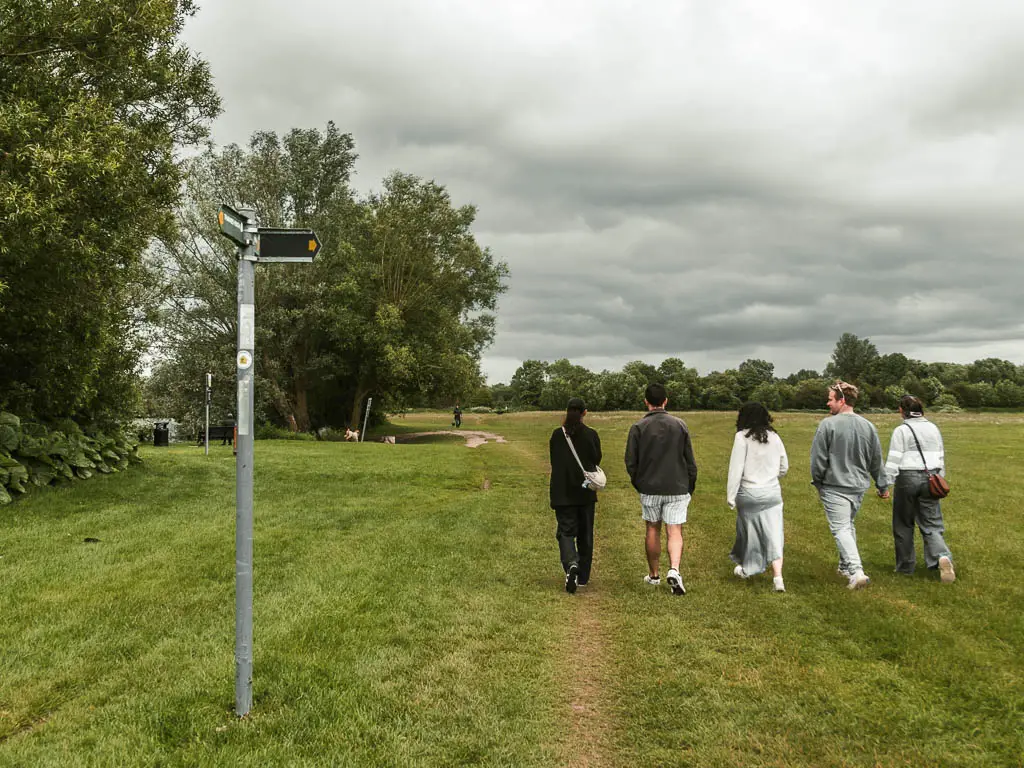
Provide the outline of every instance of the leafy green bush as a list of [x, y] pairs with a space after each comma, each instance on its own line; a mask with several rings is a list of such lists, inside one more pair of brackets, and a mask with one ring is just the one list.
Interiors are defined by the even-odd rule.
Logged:
[[284, 428], [275, 426], [271, 424], [264, 424], [255, 430], [254, 438], [258, 440], [270, 440], [268, 439], [310, 441], [315, 440], [314, 434], [303, 432], [294, 432]]
[[41, 424], [21, 421], [15, 414], [0, 412], [0, 504], [10, 503], [14, 498], [11, 494], [25, 494], [30, 488], [57, 485], [79, 479], [87, 479], [97, 472], [105, 474], [123, 470], [131, 463], [141, 461], [137, 454], [137, 441], [121, 432], [111, 435], [100, 432], [89, 435], [84, 434], [78, 425], [68, 420], [61, 421], [50, 428]]

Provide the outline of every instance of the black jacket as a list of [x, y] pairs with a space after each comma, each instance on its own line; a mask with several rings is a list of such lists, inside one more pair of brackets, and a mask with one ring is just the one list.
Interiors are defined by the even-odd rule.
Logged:
[[696, 485], [697, 469], [687, 425], [680, 419], [661, 409], [657, 409], [649, 412], [629, 429], [625, 457], [625, 465], [632, 484], [641, 494], [676, 495], [692, 494]]
[[[552, 508], [563, 506], [580, 506], [596, 502], [597, 496], [595, 491], [583, 488], [584, 476], [569, 448], [561, 427], [553, 431], [549, 443], [549, 451], [551, 467], [550, 488], [550, 504]], [[593, 471], [602, 459], [601, 445], [598, 432], [582, 423], [572, 438], [573, 444], [580, 459], [587, 471]]]

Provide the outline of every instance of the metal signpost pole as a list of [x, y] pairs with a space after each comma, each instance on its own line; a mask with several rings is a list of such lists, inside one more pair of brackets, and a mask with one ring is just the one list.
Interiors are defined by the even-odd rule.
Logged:
[[364, 419], [363, 429], [360, 433], [360, 442], [362, 442], [364, 438], [366, 431], [368, 420], [369, 414], [371, 409], [372, 401], [372, 397], [369, 397], [367, 403]]
[[205, 410], [205, 455], [209, 455], [209, 421], [211, 394], [212, 373], [206, 373], [206, 387], [205, 391], [206, 395]]
[[235, 688], [237, 716], [245, 716], [252, 708], [253, 642], [253, 492], [254, 430], [255, 262], [312, 263], [322, 245], [312, 229], [258, 228], [254, 210], [236, 210], [228, 205], [222, 205], [217, 215], [222, 234], [238, 246], [238, 313], [236, 465], [236, 632], [235, 650], [236, 670]]
[[254, 320], [256, 237], [257, 230], [254, 211], [241, 210], [240, 214], [246, 218], [244, 232], [250, 236], [248, 244], [241, 248], [238, 264], [238, 319], [237, 398], [238, 428], [236, 470], [236, 638], [235, 647], [236, 675], [235, 684], [236, 714], [243, 717], [250, 711], [252, 703], [253, 635], [253, 475], [254, 439], [252, 426], [254, 411]]

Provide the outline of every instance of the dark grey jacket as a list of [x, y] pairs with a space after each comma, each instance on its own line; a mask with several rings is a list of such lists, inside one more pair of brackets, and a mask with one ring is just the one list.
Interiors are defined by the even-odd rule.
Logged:
[[656, 409], [649, 412], [631, 427], [628, 434], [625, 455], [625, 466], [633, 486], [642, 494], [673, 495], [692, 494], [695, 488], [697, 471], [690, 435], [685, 422], [661, 409]]

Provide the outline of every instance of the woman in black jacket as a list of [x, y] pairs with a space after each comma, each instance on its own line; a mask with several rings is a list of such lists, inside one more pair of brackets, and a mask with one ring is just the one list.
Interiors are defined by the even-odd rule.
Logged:
[[558, 541], [562, 565], [566, 575], [565, 590], [571, 594], [576, 592], [577, 586], [586, 586], [590, 576], [593, 554], [595, 505], [597, 498], [596, 492], [585, 485], [585, 477], [566, 440], [570, 438], [580, 460], [587, 471], [594, 471], [602, 458], [600, 439], [597, 432], [581, 422], [587, 410], [582, 399], [573, 397], [569, 400], [563, 425], [552, 432], [549, 444], [551, 470], [550, 485], [550, 505], [554, 509], [557, 522], [556, 537]]

